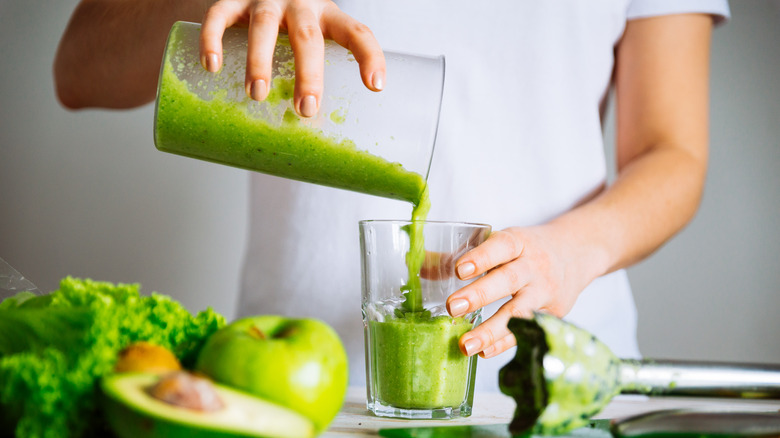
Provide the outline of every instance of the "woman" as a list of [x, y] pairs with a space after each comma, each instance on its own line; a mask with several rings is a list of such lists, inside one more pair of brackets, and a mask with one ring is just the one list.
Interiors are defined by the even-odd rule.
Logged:
[[[96, 107], [129, 108], [153, 101], [165, 35], [174, 20], [203, 21], [201, 60], [206, 69], [216, 72], [221, 62], [220, 36], [226, 27], [240, 22], [249, 26], [250, 41], [246, 85], [249, 96], [260, 101], [269, 93], [271, 52], [278, 31], [288, 32], [296, 55], [295, 108], [302, 116], [315, 115], [322, 93], [323, 38], [332, 38], [352, 51], [360, 64], [360, 77], [367, 88], [378, 92], [394, 77], [386, 70], [381, 49], [447, 56], [447, 73], [436, 152], [428, 179], [433, 207], [428, 219], [490, 223], [496, 231], [487, 242], [457, 261], [460, 278], [488, 274], [450, 297], [449, 312], [456, 316], [484, 306], [490, 318], [459, 341], [464, 354], [493, 358], [513, 347], [514, 340], [505, 327], [509, 318], [540, 310], [562, 316], [594, 333], [622, 357], [638, 356], [635, 308], [624, 268], [645, 258], [675, 234], [694, 216], [702, 193], [707, 163], [709, 46], [713, 22], [728, 16], [726, 0], [624, 0], [589, 2], [500, 0], [491, 2], [342, 0], [335, 4], [327, 0], [264, 0], [172, 1], [161, 4], [152, 0], [81, 0], [65, 33], [55, 61], [55, 78], [60, 101], [69, 108]], [[409, 218], [409, 205], [253, 173], [250, 231], [242, 281], [241, 314], [272, 313], [321, 318], [336, 328], [348, 349], [352, 385], [364, 384], [362, 331], [359, 309], [358, 219]], [[615, 88], [617, 177], [608, 185], [601, 126], [608, 91]], [[507, 360], [480, 361], [477, 386], [495, 390], [497, 371]], [[118, 27], [140, 30], [134, 33], [115, 32]]]

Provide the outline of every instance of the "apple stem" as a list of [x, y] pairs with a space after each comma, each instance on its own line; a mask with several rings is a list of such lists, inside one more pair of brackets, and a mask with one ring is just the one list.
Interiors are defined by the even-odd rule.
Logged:
[[248, 331], [249, 335], [256, 338], [261, 340], [265, 340], [267, 338], [265, 334], [258, 328], [255, 326], [251, 326]]

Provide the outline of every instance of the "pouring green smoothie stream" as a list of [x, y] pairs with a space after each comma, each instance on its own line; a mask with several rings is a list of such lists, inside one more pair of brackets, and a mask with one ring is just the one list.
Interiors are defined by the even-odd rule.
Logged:
[[[195, 44], [198, 28], [177, 22], [171, 30], [162, 64], [155, 114], [155, 144], [159, 150], [291, 179], [400, 200], [413, 204], [412, 221], [405, 229], [411, 243], [406, 258], [408, 280], [398, 293], [399, 306], [382, 322], [371, 322], [370, 327], [378, 344], [378, 395], [384, 403], [404, 409], [450, 407], [463, 403], [470, 372], [469, 359], [458, 351], [457, 340], [475, 325], [462, 318], [452, 318], [447, 315], [432, 315], [429, 309], [424, 308], [420, 272], [425, 259], [423, 228], [430, 206], [426, 181], [422, 175], [363, 149], [348, 137], [325, 134], [310, 120], [303, 120], [296, 115], [292, 105], [294, 68], [290, 46], [282, 39], [275, 54], [275, 63], [279, 59], [269, 95], [263, 104], [246, 99], [240, 65], [231, 72], [223, 70], [213, 75], [199, 71]], [[345, 112], [333, 113], [325, 122], [342, 123]], [[245, 52], [245, 46], [229, 47], [226, 42], [225, 66], [228, 66], [228, 51]], [[189, 78], [181, 72], [194, 72], [198, 79]]]

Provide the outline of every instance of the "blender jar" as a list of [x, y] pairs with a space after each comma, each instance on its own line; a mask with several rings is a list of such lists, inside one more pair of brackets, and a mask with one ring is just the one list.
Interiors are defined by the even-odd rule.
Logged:
[[247, 45], [247, 29], [227, 28], [223, 38], [224, 62], [220, 72], [211, 73], [203, 69], [199, 61], [199, 23], [176, 22], [169, 33], [162, 64], [156, 101], [154, 134], [155, 144], [159, 150], [291, 179], [417, 203], [422, 193], [433, 153], [444, 81], [444, 58], [386, 52], [387, 80], [383, 92], [366, 90], [360, 79], [358, 65], [351, 53], [334, 42], [326, 41], [325, 53], [324, 90], [318, 114], [311, 118], [301, 118], [295, 113], [293, 105], [294, 64], [292, 50], [286, 35], [280, 35], [274, 55], [273, 74], [268, 98], [260, 103], [246, 96], [244, 85]]

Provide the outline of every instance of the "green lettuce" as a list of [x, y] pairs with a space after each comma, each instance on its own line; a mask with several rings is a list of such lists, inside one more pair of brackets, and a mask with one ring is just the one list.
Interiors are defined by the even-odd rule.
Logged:
[[138, 284], [117, 284], [67, 277], [61, 281], [59, 289], [48, 295], [34, 296], [23, 292], [0, 303], [0, 437], [58, 438], [107, 435], [106, 428], [99, 411], [98, 379], [113, 369], [119, 351], [133, 342], [144, 340], [169, 348], [187, 366], [191, 366], [207, 337], [225, 324], [224, 318], [210, 308], [193, 316], [181, 304], [166, 296], [154, 293], [149, 296], [140, 296]]

